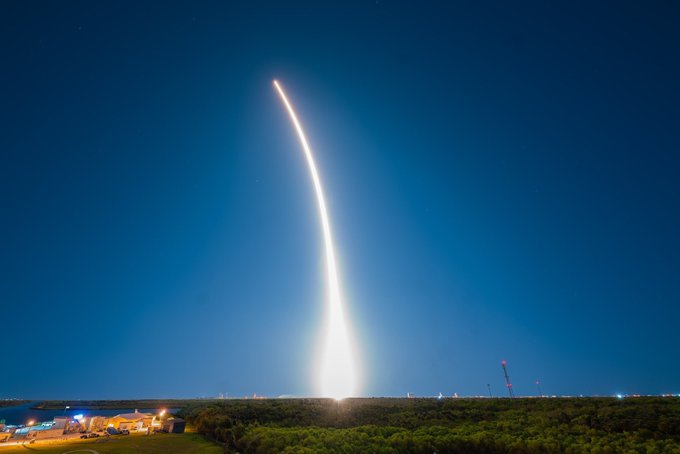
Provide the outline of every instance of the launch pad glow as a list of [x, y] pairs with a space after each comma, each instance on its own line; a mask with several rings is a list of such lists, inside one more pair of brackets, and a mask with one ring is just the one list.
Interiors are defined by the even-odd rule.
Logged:
[[340, 399], [354, 395], [356, 384], [356, 374], [354, 361], [348, 335], [339, 284], [338, 274], [327, 208], [318, 171], [312, 153], [301, 125], [293, 108], [280, 84], [274, 79], [273, 84], [286, 108], [296, 131], [307, 161], [316, 195], [324, 241], [327, 272], [328, 298], [328, 326], [320, 371], [320, 388], [322, 396]]

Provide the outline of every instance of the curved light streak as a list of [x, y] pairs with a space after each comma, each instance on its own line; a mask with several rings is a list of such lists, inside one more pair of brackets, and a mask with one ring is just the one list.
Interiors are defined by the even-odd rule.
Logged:
[[324, 241], [327, 271], [329, 304], [328, 311], [328, 328], [320, 373], [320, 388], [323, 396], [338, 399], [352, 396], [355, 390], [356, 382], [356, 377], [353, 358], [350, 346], [341, 298], [335, 254], [326, 204], [318, 171], [313, 156], [302, 127], [293, 108], [280, 84], [274, 79], [273, 84], [288, 112], [296, 131], [308, 164], [316, 195]]

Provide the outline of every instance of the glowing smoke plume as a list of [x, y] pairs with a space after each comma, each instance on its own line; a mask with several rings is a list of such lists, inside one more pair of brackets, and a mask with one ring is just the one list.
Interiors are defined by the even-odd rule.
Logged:
[[335, 256], [327, 210], [320, 179], [311, 150], [305, 136], [304, 132], [295, 112], [280, 84], [275, 79], [273, 83], [281, 98], [289, 114], [303, 149], [309, 168], [317, 199], [325, 247], [329, 304], [328, 311], [328, 329], [320, 373], [320, 387], [323, 396], [339, 399], [352, 396], [355, 390], [356, 379], [353, 359], [348, 337], [340, 292]]

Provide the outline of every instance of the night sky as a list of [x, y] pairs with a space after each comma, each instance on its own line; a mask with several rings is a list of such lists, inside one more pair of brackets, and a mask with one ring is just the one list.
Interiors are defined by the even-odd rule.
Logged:
[[405, 2], [373, 1], [337, 2], [3, 2], [0, 6], [0, 188], [0, 343], [0, 397], [57, 398], [124, 398], [311, 394], [325, 300], [323, 250], [314, 195], [304, 157], [270, 81], [280, 79], [303, 120], [325, 185], [350, 323], [360, 351], [362, 395], [480, 395], [505, 393], [500, 361], [506, 358], [516, 394], [536, 394], [536, 378], [548, 394], [680, 393], [680, 44], [680, 7], [675, 2]]

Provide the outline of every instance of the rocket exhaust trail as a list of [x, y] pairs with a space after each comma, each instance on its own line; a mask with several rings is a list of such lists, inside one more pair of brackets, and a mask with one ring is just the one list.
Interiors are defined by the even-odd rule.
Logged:
[[326, 335], [324, 352], [320, 373], [320, 387], [323, 397], [330, 397], [338, 399], [352, 396], [355, 391], [356, 377], [353, 358], [348, 337], [341, 297], [334, 248], [326, 205], [320, 179], [313, 156], [302, 127], [293, 108], [280, 84], [274, 79], [273, 84], [287, 110], [296, 131], [307, 161], [316, 195], [324, 241], [326, 261], [329, 305], [328, 310], [328, 331]]

